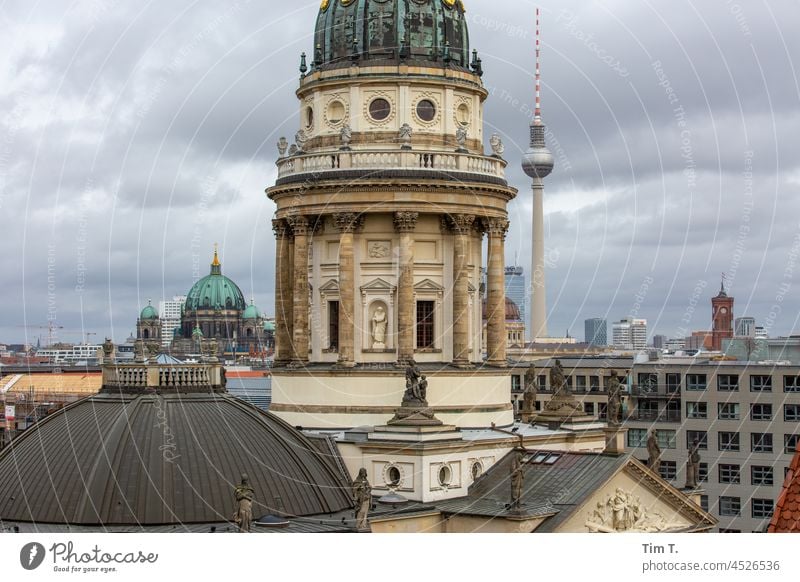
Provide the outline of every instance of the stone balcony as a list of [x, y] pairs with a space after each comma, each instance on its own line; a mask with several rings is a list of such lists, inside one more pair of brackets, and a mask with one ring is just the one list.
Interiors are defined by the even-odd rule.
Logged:
[[440, 151], [396, 150], [374, 150], [335, 151], [312, 153], [302, 153], [278, 159], [278, 186], [306, 180], [351, 179], [361, 176], [372, 179], [403, 177], [438, 179], [452, 179], [490, 183], [506, 187], [505, 170], [507, 162], [501, 158], [464, 153]]
[[151, 363], [123, 364], [113, 364], [103, 365], [102, 391], [142, 392], [170, 390], [180, 392], [200, 392], [224, 390], [225, 382], [221, 364], [178, 364], [174, 363], [166, 364]]

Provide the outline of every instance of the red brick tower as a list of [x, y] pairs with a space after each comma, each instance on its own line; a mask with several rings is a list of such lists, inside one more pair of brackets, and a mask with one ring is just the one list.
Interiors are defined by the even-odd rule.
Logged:
[[717, 297], [712, 298], [712, 350], [717, 351], [721, 350], [723, 339], [733, 337], [733, 324], [734, 318], [733, 314], [734, 298], [727, 295], [724, 285], [724, 278], [723, 278], [720, 292]]

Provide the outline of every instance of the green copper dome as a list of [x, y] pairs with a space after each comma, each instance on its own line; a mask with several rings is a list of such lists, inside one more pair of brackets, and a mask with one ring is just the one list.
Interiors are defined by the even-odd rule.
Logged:
[[412, 61], [435, 66], [469, 67], [469, 42], [464, 5], [461, 0], [323, 0], [317, 22], [315, 37], [314, 66], [318, 68], [336, 68], [366, 61]]
[[242, 318], [246, 320], [249, 319], [260, 319], [260, 313], [257, 307], [255, 306], [253, 301], [251, 299], [251, 304], [247, 306], [242, 316]]
[[153, 304], [149, 301], [147, 306], [142, 310], [140, 316], [140, 320], [151, 320], [158, 319], [159, 317], [158, 313], [152, 305]]
[[209, 310], [231, 310], [244, 311], [247, 307], [243, 294], [237, 285], [230, 279], [222, 275], [220, 262], [216, 251], [212, 262], [210, 275], [197, 282], [188, 293], [185, 307], [186, 311]]

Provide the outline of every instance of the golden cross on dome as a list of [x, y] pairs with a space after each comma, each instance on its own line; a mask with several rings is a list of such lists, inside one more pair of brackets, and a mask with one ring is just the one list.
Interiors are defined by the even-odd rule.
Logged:
[[214, 259], [212, 263], [212, 266], [220, 266], [220, 263], [218, 257], [218, 243], [214, 243]]

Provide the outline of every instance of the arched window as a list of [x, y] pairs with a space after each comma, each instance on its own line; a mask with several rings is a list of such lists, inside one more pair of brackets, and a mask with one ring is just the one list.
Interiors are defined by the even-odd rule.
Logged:
[[143, 338], [145, 339], [149, 339], [150, 337], [150, 333], [148, 329], [144, 329], [143, 332]]
[[252, 338], [253, 336], [253, 329], [251, 328], [247, 328], [247, 336], [248, 338]]

